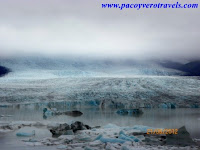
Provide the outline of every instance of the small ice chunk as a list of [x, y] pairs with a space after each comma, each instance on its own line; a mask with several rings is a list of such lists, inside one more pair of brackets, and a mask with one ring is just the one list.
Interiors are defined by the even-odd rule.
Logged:
[[85, 133], [81, 134], [80, 134], [75, 137], [80, 141], [83, 141], [88, 142], [92, 141], [91, 137], [89, 136]]
[[133, 136], [129, 136], [127, 135], [121, 130], [119, 133], [119, 139], [126, 140], [126, 141], [139, 142], [139, 139], [137, 137]]
[[145, 139], [144, 135], [138, 135], [136, 136], [140, 141], [145, 140]]
[[76, 137], [73, 135], [62, 135], [58, 137], [58, 139], [70, 141], [71, 141]]
[[133, 128], [133, 129], [138, 130], [140, 130], [142, 132], [147, 132], [147, 129], [154, 129], [154, 128], [146, 126], [140, 125], [135, 125]]
[[107, 150], [116, 150], [116, 148], [111, 144], [107, 144], [105, 148]]
[[90, 146], [95, 147], [93, 146], [97, 147], [97, 146], [102, 144], [101, 141], [97, 140], [94, 141], [89, 143]]
[[51, 122], [53, 123], [49, 123], [47, 126], [47, 128], [52, 128], [57, 127], [61, 124], [57, 123]]
[[124, 134], [121, 134], [119, 137], [119, 139], [125, 140], [126, 141], [139, 142], [139, 139], [135, 138], [137, 137], [132, 136], [128, 136]]
[[120, 127], [114, 124], [108, 124], [103, 127], [104, 128], [120, 128]]
[[87, 148], [86, 146], [84, 150], [93, 150], [93, 149], [87, 146]]
[[102, 134], [98, 136], [93, 140], [96, 141], [94, 140], [99, 140], [104, 136]]
[[29, 146], [41, 146], [43, 144], [40, 142], [26, 142], [25, 144]]
[[99, 140], [103, 143], [121, 143], [122, 144], [126, 142], [125, 140], [114, 138], [107, 138], [101, 137]]
[[128, 150], [130, 149], [125, 146], [123, 146], [122, 145], [121, 150]]

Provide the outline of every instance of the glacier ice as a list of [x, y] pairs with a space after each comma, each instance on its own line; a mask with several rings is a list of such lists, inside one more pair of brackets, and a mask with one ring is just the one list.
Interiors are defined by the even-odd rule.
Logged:
[[168, 108], [185, 107], [195, 107], [200, 106], [200, 101], [198, 100], [200, 97], [200, 80], [196, 77], [170, 77], [166, 76], [162, 77], [144, 76], [136, 76], [129, 78], [106, 78], [102, 77], [96, 78], [97, 77], [85, 78], [63, 78], [41, 79], [27, 79], [29, 80], [19, 78], [13, 79], [10, 77], [6, 77], [3, 79], [0, 78], [0, 93], [1, 97], [0, 100], [1, 104], [0, 107], [9, 107], [13, 104], [19, 103], [22, 104], [35, 103], [35, 105], [41, 105], [46, 106], [50, 104], [51, 106], [58, 105], [67, 107], [80, 106], [91, 106], [98, 107], [105, 100], [103, 107], [125, 109], [142, 107], [147, 108], [158, 108], [162, 104], [166, 104]]

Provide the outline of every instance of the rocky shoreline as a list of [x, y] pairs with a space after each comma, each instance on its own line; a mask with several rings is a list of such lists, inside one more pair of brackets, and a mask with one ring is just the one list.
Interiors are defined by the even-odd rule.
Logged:
[[[125, 127], [121, 127], [114, 124], [109, 124], [105, 126], [101, 127], [90, 127], [90, 126], [78, 121], [70, 124], [64, 123], [53, 123], [29, 122], [25, 122], [21, 122], [5, 123], [0, 125], [0, 132], [5, 133], [5, 137], [7, 132], [17, 132], [16, 137], [19, 133], [23, 137], [24, 134], [24, 139], [16, 139], [23, 141], [25, 145], [30, 146], [55, 146], [59, 149], [70, 150], [127, 150], [137, 149], [139, 150], [146, 149], [171, 149], [175, 150], [184, 149], [192, 149], [196, 150], [200, 148], [195, 140], [191, 138], [185, 127], [179, 128], [180, 132], [177, 136], [161, 134], [162, 135], [151, 135], [147, 134], [147, 129], [155, 129], [147, 126], [141, 126]], [[36, 127], [40, 129], [42, 128], [47, 129], [52, 133], [52, 137], [37, 138], [38, 131], [35, 131], [35, 135], [31, 133], [31, 127]], [[19, 132], [19, 130], [25, 127], [30, 127], [29, 133]]]

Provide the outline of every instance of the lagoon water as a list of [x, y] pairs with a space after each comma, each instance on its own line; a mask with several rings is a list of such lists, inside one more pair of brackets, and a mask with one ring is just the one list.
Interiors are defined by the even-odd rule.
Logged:
[[0, 123], [6, 122], [21, 121], [27, 121], [50, 122], [54, 122], [52, 123], [63, 122], [70, 123], [74, 121], [80, 121], [91, 126], [103, 126], [109, 123], [115, 124], [119, 126], [126, 126], [143, 125], [158, 128], [164, 128], [175, 129], [180, 127], [185, 126], [188, 131], [191, 135], [192, 138], [200, 138], [200, 108], [188, 108], [166, 109], [159, 108], [155, 109], [142, 109], [143, 113], [141, 116], [123, 116], [116, 113], [117, 109], [100, 109], [97, 107], [77, 108], [73, 108], [65, 107], [59, 108], [60, 111], [75, 110], [79, 110], [83, 112], [83, 116], [75, 117], [65, 115], [55, 116], [44, 117], [43, 114], [42, 107], [30, 107], [27, 106], [23, 107], [0, 107], [0, 115], [13, 115], [9, 117], [0, 117]]

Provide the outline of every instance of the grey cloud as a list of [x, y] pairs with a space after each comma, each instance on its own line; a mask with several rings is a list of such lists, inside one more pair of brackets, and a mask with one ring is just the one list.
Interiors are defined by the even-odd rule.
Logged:
[[[86, 55], [133, 57], [185, 57], [183, 58], [200, 56], [200, 52], [199, 48], [200, 30], [199, 9], [145, 9], [139, 10], [127, 9], [121, 11], [117, 9], [101, 9], [101, 3], [113, 3], [117, 2], [124, 3], [161, 2], [165, 3], [170, 1], [146, 0], [138, 1], [125, 0], [118, 1], [104, 0], [46, 0], [41, 1], [37, 0], [32, 1], [22, 0], [8, 0], [6, 1], [0, 0], [0, 50], [1, 54], [30, 53], [57, 54], [61, 55], [63, 54]], [[189, 2], [199, 3], [197, 0]], [[182, 3], [189, 1], [182, 0]]]

